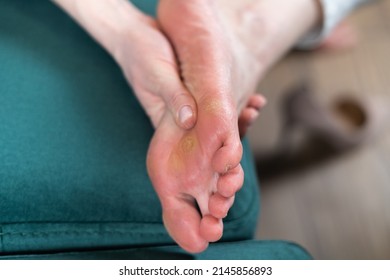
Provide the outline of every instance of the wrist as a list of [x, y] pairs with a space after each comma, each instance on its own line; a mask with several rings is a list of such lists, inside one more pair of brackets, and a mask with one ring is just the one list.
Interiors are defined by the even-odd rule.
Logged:
[[129, 2], [125, 0], [52, 0], [57, 4], [65, 11], [87, 31], [116, 61], [120, 60], [121, 49], [123, 37], [130, 38], [136, 30], [138, 21], [143, 15]]

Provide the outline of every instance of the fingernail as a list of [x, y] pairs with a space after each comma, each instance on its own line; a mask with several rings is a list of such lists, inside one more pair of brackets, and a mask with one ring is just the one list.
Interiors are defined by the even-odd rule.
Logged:
[[187, 121], [193, 116], [193, 112], [190, 106], [186, 105], [181, 108], [179, 112], [179, 119], [180, 123], [184, 124]]

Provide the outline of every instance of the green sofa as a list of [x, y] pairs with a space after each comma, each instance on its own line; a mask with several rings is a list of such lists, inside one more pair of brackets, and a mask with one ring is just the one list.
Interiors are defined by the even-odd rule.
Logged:
[[[242, 163], [246, 175], [243, 189], [237, 194], [235, 203], [225, 221], [224, 235], [221, 241], [210, 246], [206, 252], [199, 254], [188, 254], [175, 245], [162, 224], [160, 204], [146, 173], [145, 160], [149, 141], [153, 133], [150, 123], [125, 80], [119, 68], [104, 50], [97, 44], [74, 22], [49, 0], [1, 0], [0, 19], [0, 259], [310, 259], [310, 255], [302, 248], [292, 243], [281, 241], [252, 241], [258, 216], [259, 204], [258, 184], [248, 143], [244, 141], [245, 152]], [[155, 1], [141, 1], [132, 1], [146, 12], [154, 14]]]

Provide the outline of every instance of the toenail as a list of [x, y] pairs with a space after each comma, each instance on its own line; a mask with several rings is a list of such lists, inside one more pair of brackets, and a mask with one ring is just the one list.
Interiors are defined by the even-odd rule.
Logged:
[[233, 167], [231, 166], [233, 165], [229, 164], [225, 166], [225, 170], [224, 173], [226, 173]]
[[193, 112], [190, 106], [186, 105], [181, 108], [179, 112], [179, 119], [180, 123], [184, 124], [187, 121], [193, 116]]

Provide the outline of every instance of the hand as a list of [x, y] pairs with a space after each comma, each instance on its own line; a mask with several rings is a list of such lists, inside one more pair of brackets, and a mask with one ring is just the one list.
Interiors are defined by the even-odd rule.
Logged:
[[189, 129], [195, 125], [197, 108], [194, 100], [183, 84], [180, 78], [174, 52], [169, 42], [161, 32], [157, 23], [154, 19], [144, 14], [134, 7], [129, 1], [121, 0], [55, 0], [55, 2], [71, 15], [81, 25], [112, 55], [123, 71], [128, 81], [132, 86], [139, 101], [150, 118], [153, 125], [157, 127], [165, 111], [168, 110], [172, 115], [177, 125], [182, 128]]

